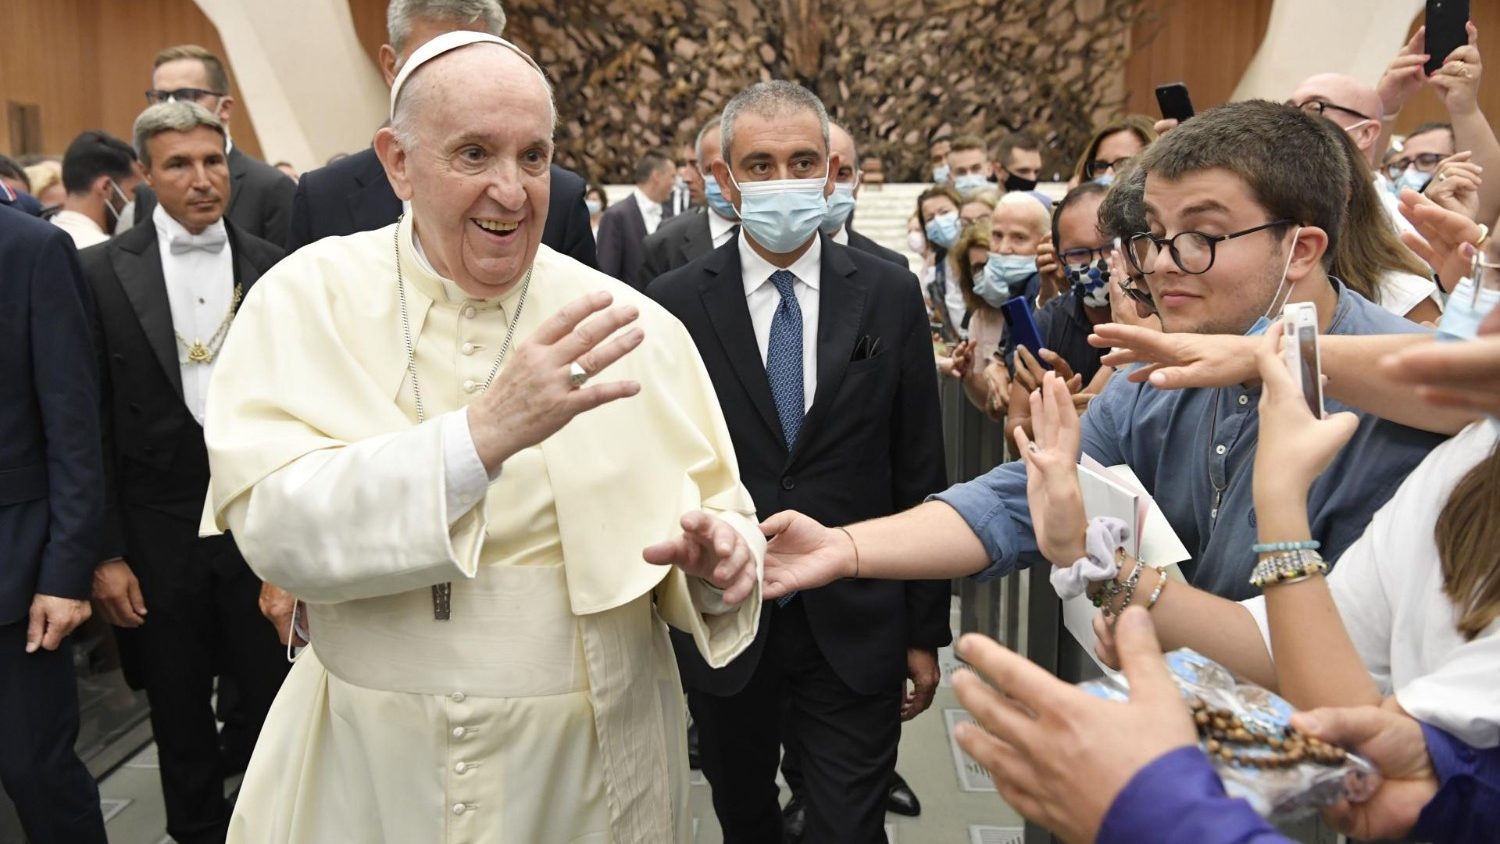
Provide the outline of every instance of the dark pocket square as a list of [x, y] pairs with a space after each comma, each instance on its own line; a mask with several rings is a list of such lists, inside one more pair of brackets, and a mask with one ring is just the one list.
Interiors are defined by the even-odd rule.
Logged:
[[849, 362], [856, 362], [875, 357], [884, 350], [880, 338], [866, 335], [860, 338], [856, 343]]

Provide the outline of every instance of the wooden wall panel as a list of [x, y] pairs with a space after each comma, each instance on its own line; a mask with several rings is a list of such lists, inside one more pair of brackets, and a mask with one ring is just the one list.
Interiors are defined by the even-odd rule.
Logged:
[[1160, 116], [1154, 93], [1155, 85], [1180, 81], [1188, 86], [1195, 108], [1201, 110], [1228, 100], [1249, 65], [1265, 35], [1273, 0], [1146, 0], [1146, 17], [1132, 32], [1133, 50], [1124, 70], [1128, 110], [1154, 117]]
[[[146, 105], [144, 91], [150, 87], [151, 64], [158, 50], [175, 44], [196, 43], [223, 57], [225, 51], [214, 26], [191, 0], [0, 0], [0, 101], [32, 102], [41, 106], [44, 152], [59, 155], [80, 131], [100, 128], [128, 141], [134, 119]], [[259, 158], [260, 146], [247, 110], [242, 104], [235, 111], [231, 128], [237, 148]], [[8, 125], [0, 128], [0, 152], [10, 153]], [[237, 86], [230, 89], [241, 103]]]
[[[1485, 80], [1480, 89], [1480, 105], [1493, 127], [1500, 118], [1500, 57], [1500, 15], [1500, 0], [1473, 0], [1470, 5], [1471, 18], [1480, 31], [1481, 51], [1487, 50]], [[1396, 132], [1403, 134], [1423, 122], [1448, 120], [1446, 110], [1437, 95], [1430, 89], [1425, 89], [1410, 100], [1396, 122]], [[1424, 22], [1425, 14], [1419, 14], [1410, 27], [1409, 36]]]

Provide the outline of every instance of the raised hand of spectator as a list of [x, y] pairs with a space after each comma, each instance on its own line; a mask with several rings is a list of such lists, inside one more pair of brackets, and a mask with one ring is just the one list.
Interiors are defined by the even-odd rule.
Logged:
[[1400, 196], [1400, 212], [1413, 225], [1417, 232], [1403, 232], [1400, 240], [1437, 271], [1440, 285], [1450, 292], [1459, 279], [1468, 274], [1473, 257], [1472, 245], [1478, 242], [1484, 232], [1476, 222], [1463, 214], [1442, 207], [1432, 200], [1410, 189], [1402, 189]]
[[[1030, 393], [1040, 388], [1047, 371], [1038, 360], [1025, 346], [1017, 346], [1015, 357], [1015, 381], [1025, 392]], [[1082, 387], [1082, 376], [1074, 373], [1071, 368], [1060, 356], [1048, 349], [1041, 349], [1040, 354], [1042, 359], [1052, 366], [1054, 371], [1063, 382], [1070, 393], [1077, 393]]]
[[1482, 73], [1482, 61], [1478, 46], [1478, 28], [1471, 22], [1467, 24], [1468, 44], [1457, 48], [1445, 58], [1442, 66], [1428, 78], [1429, 83], [1437, 89], [1450, 115], [1455, 117], [1469, 115], [1478, 110], [1478, 91]]
[[1425, 27], [1419, 27], [1410, 40], [1400, 49], [1383, 74], [1376, 87], [1382, 106], [1383, 115], [1388, 119], [1400, 112], [1409, 98], [1420, 90], [1426, 78], [1424, 66], [1429, 57], [1425, 50]]
[[1157, 121], [1153, 124], [1153, 129], [1159, 138], [1181, 124], [1178, 120], [1171, 118], [1165, 118]]
[[1422, 193], [1441, 207], [1454, 212], [1463, 214], [1471, 220], [1477, 217], [1480, 204], [1479, 189], [1483, 182], [1482, 175], [1483, 167], [1471, 161], [1472, 153], [1466, 149], [1442, 160], [1436, 169], [1432, 178]]
[[994, 421], [998, 421], [1005, 416], [1011, 384], [1009, 372], [1002, 360], [992, 360], [983, 370], [982, 375], [986, 383], [988, 398], [988, 405], [985, 409], [986, 414]]
[[1015, 429], [1015, 442], [1027, 468], [1027, 495], [1039, 551], [1055, 565], [1067, 566], [1084, 556], [1084, 535], [1086, 519], [1077, 473], [1077, 465], [1081, 448], [1081, 424], [1066, 387], [1056, 373], [1049, 373], [1044, 377], [1042, 389], [1029, 395], [1031, 422], [1035, 437], [1034, 442], [1020, 426]]
[[1042, 297], [1049, 300], [1067, 289], [1067, 285], [1064, 268], [1057, 256], [1055, 247], [1049, 236], [1037, 246], [1036, 257], [1037, 268], [1041, 278], [1043, 291], [1051, 291], [1050, 295]]

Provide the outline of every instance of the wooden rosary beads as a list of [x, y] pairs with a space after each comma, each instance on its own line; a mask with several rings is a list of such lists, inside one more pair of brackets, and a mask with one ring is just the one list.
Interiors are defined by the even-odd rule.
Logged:
[[[1206, 751], [1211, 758], [1244, 767], [1267, 769], [1288, 768], [1306, 762], [1329, 766], [1342, 764], [1346, 759], [1346, 752], [1342, 749], [1302, 733], [1289, 725], [1282, 730], [1281, 735], [1267, 735], [1249, 729], [1240, 717], [1228, 710], [1211, 708], [1202, 699], [1194, 698], [1190, 704], [1194, 720]], [[1269, 754], [1236, 752], [1233, 745], [1269, 750]]]

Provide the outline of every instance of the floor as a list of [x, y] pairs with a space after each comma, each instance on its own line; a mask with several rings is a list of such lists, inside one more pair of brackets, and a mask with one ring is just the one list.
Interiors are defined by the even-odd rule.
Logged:
[[[946, 844], [1021, 844], [1021, 820], [994, 792], [984, 771], [960, 752], [951, 737], [953, 725], [968, 715], [959, 707], [948, 680], [959, 664], [947, 648], [940, 655], [944, 679], [931, 709], [904, 727], [898, 767], [920, 799], [924, 812], [917, 818], [888, 815], [887, 835], [892, 844], [939, 842]], [[155, 746], [148, 745], [99, 784], [111, 844], [169, 844], [159, 788]], [[695, 816], [695, 841], [701, 844], [718, 844], [723, 840], [711, 808], [709, 787], [698, 772], [694, 772], [691, 797]], [[952, 625], [958, 628], [957, 608]]]

